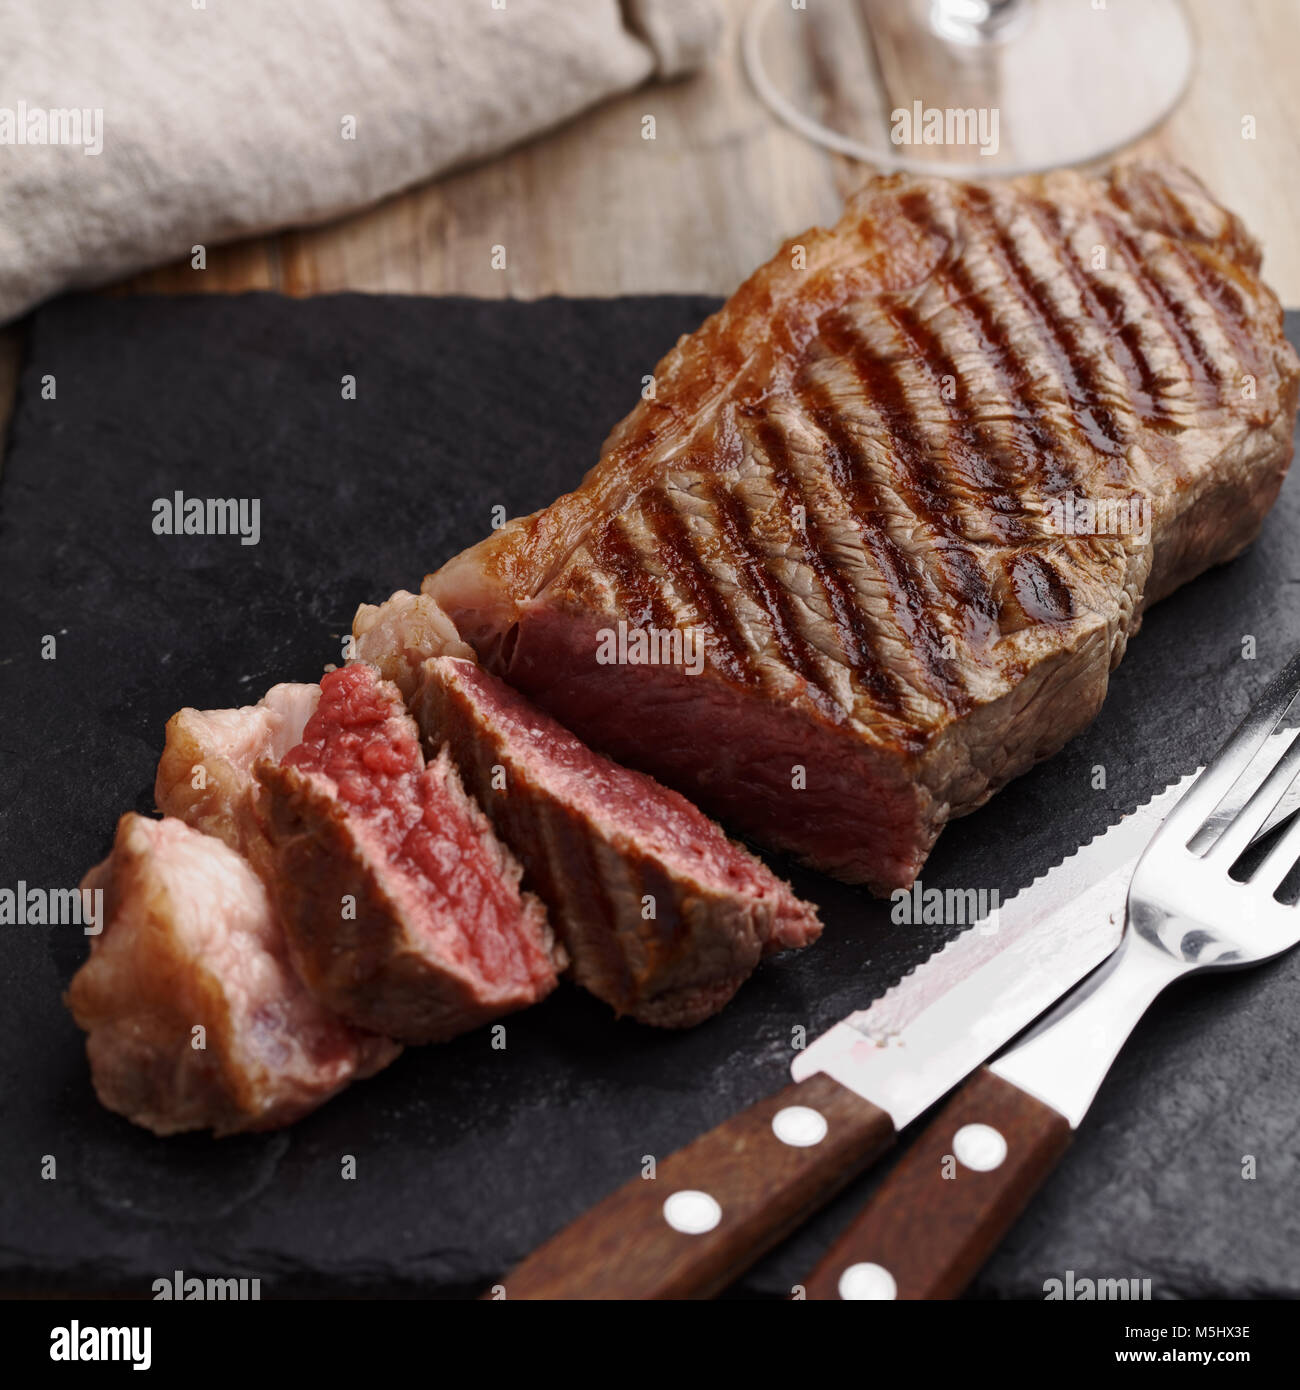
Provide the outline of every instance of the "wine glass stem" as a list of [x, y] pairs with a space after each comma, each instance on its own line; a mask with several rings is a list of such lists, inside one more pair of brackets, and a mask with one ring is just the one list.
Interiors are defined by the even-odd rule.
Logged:
[[930, 11], [930, 26], [937, 35], [952, 42], [973, 45], [990, 44], [1004, 41], [1021, 28], [1029, 16], [1031, 0], [932, 0]]

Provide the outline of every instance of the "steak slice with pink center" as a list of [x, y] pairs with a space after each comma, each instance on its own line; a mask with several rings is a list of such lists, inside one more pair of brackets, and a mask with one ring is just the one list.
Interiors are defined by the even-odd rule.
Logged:
[[556, 947], [541, 902], [518, 889], [522, 870], [465, 790], [448, 755], [425, 764], [416, 727], [395, 686], [361, 663], [323, 676], [319, 706], [305, 728], [303, 742], [278, 764], [259, 762], [256, 775], [268, 793], [263, 808], [276, 871], [271, 884], [295, 966], [317, 1000], [357, 1025], [415, 1044], [446, 1039], [541, 999], [553, 989], [565, 956]]
[[429, 747], [448, 745], [467, 783], [524, 865], [529, 885], [541, 896], [570, 955], [574, 979], [621, 1013], [658, 1026], [690, 1026], [723, 1007], [765, 954], [810, 943], [822, 930], [815, 910], [683, 797], [587, 748], [578, 739], [504, 683], [469, 661], [440, 656], [426, 662], [413, 706]]

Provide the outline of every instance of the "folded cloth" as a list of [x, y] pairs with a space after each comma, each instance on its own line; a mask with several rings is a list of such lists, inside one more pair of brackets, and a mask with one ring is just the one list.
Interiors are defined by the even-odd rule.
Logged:
[[451, 168], [492, 154], [650, 77], [676, 77], [705, 62], [722, 27], [716, 0], [145, 0], [119, 5], [95, 0], [0, 1], [0, 323], [63, 288], [97, 284], [223, 241], [288, 225], [322, 222]]

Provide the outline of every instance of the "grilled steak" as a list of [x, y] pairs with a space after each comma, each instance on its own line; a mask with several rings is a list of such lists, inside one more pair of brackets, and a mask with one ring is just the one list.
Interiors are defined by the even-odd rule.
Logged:
[[514, 691], [473, 663], [444, 656], [428, 661], [413, 705], [430, 748], [448, 745], [467, 783], [524, 864], [528, 883], [542, 897], [570, 954], [574, 979], [622, 1013], [659, 1026], [689, 1026], [723, 1007], [765, 954], [814, 941], [821, 929], [815, 910], [678, 794], [593, 752]]
[[[1190, 175], [1170, 167], [1128, 166], [1099, 181], [1064, 172], [997, 188], [894, 175], [868, 184], [832, 231], [813, 230], [786, 246], [656, 367], [654, 393], [617, 426], [579, 489], [456, 557], [424, 583], [486, 663], [595, 746], [677, 787], [732, 825], [845, 879], [884, 891], [911, 883], [943, 825], [1070, 739], [1092, 720], [1145, 606], [1250, 543], [1281, 484], [1290, 456], [1298, 370], [1251, 237]], [[689, 633], [702, 634], [708, 659], [694, 675], [677, 652]]]
[[262, 883], [238, 853], [172, 817], [157, 822], [129, 812], [120, 819], [111, 856], [87, 875], [82, 887], [105, 892], [105, 926], [91, 941], [91, 955], [72, 980], [65, 1001], [88, 1036], [87, 1049], [96, 1091], [103, 1105], [160, 1134], [211, 1127], [220, 1135], [287, 1124], [312, 1110], [354, 1079], [370, 1076], [402, 1050], [390, 1040], [357, 1031], [320, 1007], [303, 988], [289, 962]]
[[285, 683], [274, 686], [255, 706], [213, 710], [182, 709], [167, 722], [165, 746], [156, 775], [155, 801], [164, 816], [176, 816], [198, 830], [215, 836], [243, 855], [264, 880], [271, 869], [269, 848], [256, 811], [261, 791], [253, 776], [254, 764], [263, 759], [279, 760], [300, 742], [305, 724], [315, 709], [321, 693], [318, 685]]
[[352, 658], [374, 665], [385, 679], [393, 681], [409, 700], [418, 684], [421, 663], [433, 655], [448, 655], [474, 659], [474, 650], [461, 640], [451, 620], [430, 597], [399, 590], [381, 605], [361, 605], [355, 614], [352, 627]]
[[539, 901], [519, 891], [521, 868], [496, 838], [483, 812], [466, 794], [450, 759], [444, 754], [425, 766], [417, 729], [396, 687], [366, 665], [352, 665], [322, 677], [320, 704], [305, 729], [303, 742], [279, 763], [259, 762], [255, 773], [267, 792], [263, 808], [275, 865], [270, 885], [296, 968], [317, 1000], [355, 1024], [411, 1043], [443, 1040], [541, 998], [552, 990], [563, 963]]

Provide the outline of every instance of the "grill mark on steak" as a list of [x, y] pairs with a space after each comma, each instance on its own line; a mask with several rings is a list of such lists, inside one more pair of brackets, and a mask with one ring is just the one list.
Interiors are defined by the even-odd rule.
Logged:
[[1054, 564], [1040, 552], [1022, 551], [1012, 556], [1008, 563], [1008, 571], [1016, 598], [1027, 617], [1034, 621], [1062, 621], [1074, 616], [1074, 603], [1071, 591]]
[[[962, 314], [982, 356], [995, 375], [1006, 401], [1020, 452], [1025, 488], [1030, 487], [1033, 467], [1039, 467], [1046, 491], [1061, 492], [1074, 485], [1075, 476], [1069, 465], [1069, 446], [1038, 408], [1031, 383], [1035, 375], [1024, 358], [1011, 344], [1010, 336], [985, 296], [985, 291], [974, 282], [968, 261], [959, 257], [946, 262], [937, 272], [957, 292], [957, 299], [949, 298], [949, 306]], [[901, 200], [905, 214], [931, 232], [940, 231], [933, 217], [927, 193], [916, 189]]]
[[[752, 424], [757, 443], [768, 461], [779, 504], [793, 534], [799, 535], [805, 561], [822, 588], [843, 654], [856, 679], [885, 712], [897, 713], [900, 708], [900, 694], [895, 676], [875, 650], [875, 629], [868, 621], [852, 583], [841, 572], [830, 541], [823, 528], [811, 491], [802, 487], [799, 474], [792, 468], [787, 437], [758, 406]], [[794, 512], [795, 505], [803, 508], [803, 525], [799, 526]]]
[[1209, 275], [1198, 248], [1177, 243], [1174, 248], [1177, 256], [1187, 271], [1197, 291], [1213, 310], [1217, 321], [1239, 363], [1252, 355], [1248, 316], [1241, 298], [1236, 289], [1224, 275]]
[[1027, 264], [1010, 229], [998, 220], [992, 193], [985, 189], [969, 185], [957, 195], [990, 235], [988, 244], [1032, 316], [1041, 342], [1053, 362], [1068, 398], [1073, 419], [1095, 452], [1114, 457], [1124, 454], [1123, 434], [1111, 411], [1102, 402], [1103, 389], [1085, 352], [1082, 337]]
[[[969, 613], [993, 620], [997, 607], [988, 579], [965, 544], [960, 508], [915, 411], [915, 391], [910, 391], [899, 373], [897, 359], [883, 355], [854, 329], [842, 314], [822, 320], [821, 336], [828, 349], [849, 361], [871, 405], [884, 424], [893, 459], [902, 466], [902, 477], [895, 471], [893, 479], [914, 517], [936, 534], [933, 550], [939, 572], [936, 578], [949, 601], [949, 611], [962, 624]], [[942, 656], [941, 635], [939, 678], [948, 688], [960, 682], [950, 659]], [[888, 304], [881, 306], [888, 317]]]
[[[1007, 487], [1006, 474], [996, 467], [1002, 453], [995, 440], [988, 440], [974, 419], [965, 378], [932, 329], [911, 304], [896, 302], [885, 305], [885, 312], [911, 350], [914, 362], [921, 367], [947, 413], [950, 429], [946, 453], [962, 461], [979, 486], [986, 518], [1003, 541], [1022, 542], [1035, 536], [1023, 519], [1025, 504], [1021, 495]], [[958, 601], [953, 615], [960, 622], [969, 643], [982, 645], [997, 627], [1000, 606], [993, 585], [973, 548], [950, 541], [941, 550], [953, 582], [949, 586]], [[950, 396], [943, 390], [945, 376], [954, 382], [954, 394]], [[995, 463], [991, 472], [985, 460]]]
[[1138, 321], [1126, 317], [1126, 306], [1122, 295], [1112, 286], [1100, 281], [1092, 287], [1092, 296], [1100, 313], [1109, 322], [1119, 344], [1126, 348], [1128, 360], [1138, 373], [1137, 389], [1133, 396], [1141, 420], [1164, 432], [1180, 432], [1184, 427], [1183, 423], [1170, 413], [1168, 404], [1164, 398], [1165, 382], [1152, 365], [1146, 353]]
[[[1021, 496], [1009, 486], [1011, 476], [996, 442], [975, 418], [967, 380], [929, 322], [917, 312], [914, 303], [894, 302], [886, 304], [883, 309], [912, 351], [914, 363], [921, 369], [947, 413], [952, 433], [945, 446], [949, 460], [955, 457], [968, 476], [974, 479], [995, 515], [1006, 524], [1009, 539], [1022, 538], [1023, 524], [1019, 515], [1023, 506]], [[951, 396], [945, 390], [945, 378], [952, 379], [953, 389]]]
[[1063, 225], [1059, 210], [1044, 198], [1034, 198], [1026, 201], [1027, 210], [1043, 225], [1045, 238], [1057, 252], [1060, 263], [1070, 276], [1083, 306], [1094, 318], [1105, 322], [1111, 330], [1115, 361], [1128, 382], [1131, 402], [1140, 420], [1158, 427], [1180, 429], [1181, 425], [1170, 418], [1163, 396], [1163, 383], [1146, 354], [1137, 320], [1128, 315], [1124, 299], [1114, 288], [1086, 271]]
[[1069, 442], [1062, 438], [1042, 408], [1032, 385], [1033, 376], [1026, 360], [1011, 344], [1004, 327], [974, 281], [966, 263], [953, 266], [952, 282], [959, 293], [958, 307], [967, 316], [985, 360], [998, 378], [998, 384], [1009, 404], [1012, 424], [1021, 453], [1026, 487], [1032, 482], [1035, 465], [1041, 470], [1041, 479], [1046, 491], [1057, 492], [1072, 486], [1076, 479]]
[[616, 600], [626, 607], [628, 627], [654, 626], [666, 630], [675, 625], [675, 615], [665, 600], [661, 587], [648, 570], [645, 556], [625, 532], [621, 515], [614, 515], [598, 529], [593, 544], [593, 557], [614, 586]]
[[[772, 637], [784, 660], [808, 683], [809, 693], [824, 713], [836, 715], [841, 711], [832, 689], [827, 685], [818, 656], [804, 635], [787, 589], [770, 573], [766, 557], [754, 534], [749, 514], [736, 490], [716, 474], [711, 474], [700, 483], [717, 525], [718, 533], [730, 552], [741, 589], [764, 612]], [[726, 447], [729, 453], [739, 443], [733, 438]]]
[[692, 602], [714, 642], [710, 644], [710, 658], [725, 675], [740, 683], [753, 684], [757, 676], [751, 665], [747, 642], [736, 618], [723, 599], [697, 550], [688, 525], [672, 503], [664, 486], [651, 486], [644, 491], [640, 500], [642, 515], [659, 543], [658, 557], [678, 592]]
[[879, 415], [887, 434], [887, 442], [894, 460], [902, 467], [901, 475], [896, 471], [893, 478], [914, 516], [944, 536], [961, 535], [959, 510], [914, 409], [914, 403], [898, 371], [898, 361], [880, 351], [860, 333], [844, 311], [838, 311], [820, 321], [820, 337], [831, 352], [847, 360], [863, 388], [867, 405]]
[[[931, 327], [910, 304], [896, 303], [885, 309], [899, 333], [905, 337], [947, 414], [951, 432], [946, 449], [947, 457], [956, 459], [977, 482], [984, 514], [1000, 542], [1015, 544], [1038, 539], [1037, 530], [1025, 524], [1025, 498], [1012, 486], [997, 439], [990, 438], [974, 417], [966, 379]], [[944, 550], [950, 567], [960, 575], [959, 588], [966, 602], [957, 611], [969, 640], [985, 639], [996, 624], [999, 606], [992, 584], [973, 549], [950, 543]], [[944, 391], [944, 377], [953, 381], [953, 394]]]
[[[1057, 441], [1053, 432], [1033, 412], [1032, 397], [1022, 384], [1029, 373], [1009, 347], [1007, 333], [994, 319], [984, 297], [971, 280], [964, 262], [949, 259], [938, 268], [935, 277], [958, 292], [957, 304], [947, 295], [944, 303], [963, 316], [1016, 417], [1010, 423], [1021, 454], [1019, 468], [1011, 467], [1011, 489], [991, 490], [994, 507], [1013, 512], [1003, 538], [1010, 544], [1035, 545], [1043, 540], [1036, 526], [1025, 521], [1033, 472], [1025, 465], [1036, 456], [1051, 459]], [[932, 384], [938, 385], [945, 374], [954, 380], [957, 394], [950, 399], [940, 390], [956, 434], [975, 455], [980, 450], [991, 459], [1002, 459], [1003, 451], [996, 440], [987, 439], [973, 417], [965, 378], [928, 323], [910, 305], [902, 304], [886, 310], [912, 342], [918, 361], [929, 367]], [[1016, 561], [1003, 562], [1016, 600], [1026, 617], [1036, 621], [1067, 616], [1068, 588], [1063, 602], [1056, 590], [1061, 586], [1060, 576], [1048, 560], [1029, 570], [1027, 579]], [[959, 553], [970, 574], [966, 615], [968, 640], [1003, 629], [1002, 605], [992, 582], [974, 553], [964, 550]], [[917, 190], [905, 198], [909, 217], [937, 231], [927, 197]], [[1007, 370], [1008, 361], [1016, 364], [1019, 376]], [[1054, 471], [1058, 486], [1063, 477]]]
[[1112, 219], [1099, 213], [1098, 222], [1119, 249], [1134, 283], [1164, 328], [1193, 380], [1200, 384], [1208, 383], [1218, 387], [1222, 381], [1222, 374], [1208, 346], [1201, 337], [1183, 303], [1163, 280], [1148, 272], [1134, 239]]
[[870, 480], [870, 464], [822, 387], [807, 380], [796, 390], [801, 407], [824, 439], [822, 458], [827, 475], [857, 526], [887, 588], [891, 611], [913, 654], [927, 686], [942, 702], [957, 710], [969, 707], [969, 696], [950, 658], [944, 654], [944, 635], [929, 606], [923, 571], [915, 560], [890, 536], [881, 519], [887, 512], [875, 486]]
[[1199, 225], [1175, 190], [1168, 186], [1152, 186], [1149, 180], [1143, 180], [1144, 190], [1155, 195], [1157, 202], [1166, 212], [1180, 236], [1196, 239], [1201, 235]]

